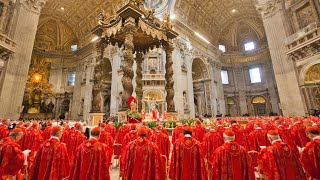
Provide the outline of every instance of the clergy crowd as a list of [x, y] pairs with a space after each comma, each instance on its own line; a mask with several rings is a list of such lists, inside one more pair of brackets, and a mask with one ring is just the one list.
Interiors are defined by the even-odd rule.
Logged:
[[115, 159], [119, 159], [119, 176], [124, 180], [204, 180], [208, 179], [219, 180], [227, 180], [231, 179], [240, 180], [258, 179], [279, 180], [302, 180], [313, 179], [320, 180], [320, 119], [315, 117], [245, 117], [245, 124], [241, 123], [244, 118], [235, 118], [213, 119], [205, 123], [199, 120], [189, 125], [179, 121], [176, 127], [170, 132], [159, 124], [154, 129], [150, 129], [145, 123], [133, 124], [125, 123], [117, 131], [112, 122], [100, 123], [98, 127], [89, 127], [79, 122], [71, 123], [67, 121], [45, 121], [46, 128], [42, 128], [43, 123], [27, 121], [12, 121], [5, 119], [1, 120], [0, 129], [0, 180], [22, 179], [35, 180], [106, 180], [110, 179], [111, 166]]

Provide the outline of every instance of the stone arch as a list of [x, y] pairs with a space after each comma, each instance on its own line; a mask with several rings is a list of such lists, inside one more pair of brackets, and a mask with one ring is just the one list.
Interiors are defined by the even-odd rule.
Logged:
[[205, 62], [200, 58], [195, 58], [192, 63], [192, 77], [193, 81], [202, 80], [210, 78], [209, 71]]
[[311, 61], [303, 66], [299, 72], [299, 80], [301, 85], [308, 84], [305, 81], [307, 72], [314, 66], [318, 64], [320, 64], [320, 58], [312, 60]]

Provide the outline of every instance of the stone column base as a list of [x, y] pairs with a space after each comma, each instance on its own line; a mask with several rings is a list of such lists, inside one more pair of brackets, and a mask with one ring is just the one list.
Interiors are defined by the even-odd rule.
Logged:
[[89, 118], [90, 116], [89, 121], [89, 125], [92, 126], [98, 126], [100, 122], [101, 124], [103, 121], [103, 119], [104, 113], [89, 113]]
[[178, 113], [176, 112], [167, 112], [167, 120], [169, 121], [178, 120]]

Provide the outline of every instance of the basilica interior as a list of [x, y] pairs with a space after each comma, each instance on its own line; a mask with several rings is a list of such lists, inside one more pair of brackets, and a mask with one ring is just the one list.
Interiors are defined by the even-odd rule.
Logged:
[[[101, 113], [105, 117], [118, 116], [121, 111], [125, 110], [128, 97], [132, 95], [136, 97], [138, 110], [144, 110], [147, 114], [156, 108], [161, 115], [165, 112], [176, 113], [179, 119], [204, 117], [289, 115], [305, 116], [320, 108], [320, 0], [152, 0], [76, 0], [0, 0], [0, 118], [58, 118], [63, 115], [66, 119], [85, 120], [90, 119], [90, 113]], [[130, 3], [140, 3], [139, 7], [131, 8]]]

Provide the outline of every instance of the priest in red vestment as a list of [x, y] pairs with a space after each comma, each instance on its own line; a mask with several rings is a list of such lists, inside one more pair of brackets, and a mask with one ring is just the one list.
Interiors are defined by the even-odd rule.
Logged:
[[50, 139], [51, 136], [52, 122], [48, 121], [50, 122], [47, 122], [47, 127], [43, 130], [42, 135], [42, 136], [44, 140], [44, 141]]
[[83, 130], [83, 126], [79, 123], [76, 123], [75, 125], [75, 129], [70, 132], [69, 137], [66, 144], [67, 148], [68, 156], [69, 157], [71, 161], [72, 160], [74, 156], [74, 154], [78, 146], [86, 140], [86, 138], [83, 133], [82, 130]]
[[174, 128], [172, 136], [172, 143], [173, 145], [176, 141], [177, 140], [182, 136], [183, 136], [183, 129], [182, 122], [180, 119], [176, 127]]
[[10, 120], [4, 119], [3, 118], [2, 123], [0, 126], [0, 141], [3, 137], [4, 138], [8, 136], [10, 131], [9, 132], [8, 125], [10, 124]]
[[135, 141], [130, 142], [122, 152], [121, 159], [121, 171], [123, 180], [165, 180], [165, 163], [162, 161], [158, 147], [154, 143], [147, 139], [147, 130], [142, 127], [138, 129], [138, 137]]
[[5, 180], [10, 179], [17, 175], [18, 173], [21, 169], [24, 163], [24, 154], [22, 153], [20, 145], [17, 142], [22, 138], [23, 132], [20, 128], [15, 128], [10, 132], [9, 137], [3, 138], [0, 142], [0, 180], [4, 179]]
[[212, 158], [212, 167], [211, 172], [213, 180], [230, 180], [228, 179], [245, 180], [254, 179], [254, 174], [249, 168], [248, 155], [245, 149], [241, 146], [235, 141], [235, 133], [229, 129], [224, 132], [224, 141], [225, 143], [214, 152]]
[[203, 126], [202, 125], [200, 120], [196, 120], [195, 125], [195, 127], [193, 129], [193, 137], [201, 143], [202, 143], [204, 135], [207, 133], [207, 129]]
[[101, 123], [100, 126], [101, 131], [99, 133], [98, 141], [105, 144], [108, 148], [110, 152], [108, 153], [112, 155], [113, 154], [114, 144], [114, 140], [112, 136], [109, 132], [105, 131], [105, 124], [103, 123]]
[[146, 122], [142, 122], [142, 126], [140, 127], [145, 127], [147, 129], [148, 133], [147, 134], [147, 138], [151, 138], [152, 134], [152, 129], [149, 128], [146, 124]]
[[269, 179], [276, 179], [305, 180], [306, 178], [301, 164], [299, 159], [299, 155], [294, 152], [290, 147], [281, 140], [279, 135], [277, 131], [272, 130], [268, 132], [268, 139], [272, 145], [265, 148], [261, 150], [258, 156], [258, 163], [260, 168], [265, 176]]
[[288, 144], [288, 145], [291, 149], [295, 151], [295, 153], [299, 153], [299, 151], [290, 131], [287, 127], [284, 126], [283, 122], [279, 121], [276, 122], [277, 128], [277, 130], [280, 136], [280, 137], [284, 143]]
[[247, 150], [249, 146], [248, 143], [247, 138], [247, 134], [245, 132], [243, 127], [235, 121], [231, 121], [231, 128], [232, 130], [235, 134], [235, 138], [236, 138], [235, 140], [238, 144], [242, 146]]
[[68, 177], [70, 171], [70, 167], [69, 160], [65, 144], [60, 142], [61, 136], [62, 138], [63, 128], [59, 126], [54, 126], [52, 129], [51, 138], [43, 143], [40, 148], [36, 155], [35, 159], [29, 170], [29, 180], [61, 180]]
[[319, 180], [320, 178], [320, 153], [319, 155], [320, 149], [320, 133], [317, 127], [309, 127], [306, 129], [306, 133], [308, 137], [311, 141], [307, 143], [305, 147], [302, 152], [300, 160], [301, 160], [303, 167], [307, 174], [311, 177], [317, 180]]
[[63, 122], [62, 125], [63, 129], [64, 128], [62, 136], [61, 141], [62, 142], [66, 144], [66, 146], [68, 146], [67, 144], [68, 142], [71, 129], [69, 125], [67, 124], [69, 123]]
[[250, 151], [255, 151], [259, 152], [261, 148], [259, 147], [262, 146], [267, 146], [267, 134], [261, 127], [261, 123], [256, 123], [255, 126], [255, 130], [254, 130], [249, 134], [248, 139], [249, 148], [247, 149]]
[[161, 155], [165, 155], [169, 160], [170, 146], [170, 142], [169, 137], [165, 134], [161, 132], [162, 128], [159, 124], [155, 129], [155, 131], [151, 137], [150, 140], [155, 143], [158, 147]]
[[111, 134], [113, 139], [115, 139], [117, 134], [116, 129], [114, 126], [112, 121], [109, 121], [107, 125], [106, 123], [105, 130], [105, 131]]
[[292, 135], [292, 137], [295, 142], [295, 144], [299, 146], [300, 147], [305, 147], [306, 144], [309, 140], [307, 136], [306, 135], [305, 130], [306, 130], [305, 126], [301, 123], [297, 117], [296, 116], [293, 120], [293, 124], [294, 123], [290, 128], [290, 131]]
[[204, 158], [210, 161], [211, 161], [211, 159], [212, 155], [217, 148], [223, 145], [223, 140], [218, 133], [212, 126], [209, 132], [205, 134], [202, 145], [203, 152]]
[[124, 148], [129, 142], [133, 141], [138, 137], [137, 133], [137, 129], [135, 124], [131, 124], [130, 128], [130, 132], [125, 135], [122, 146]]
[[173, 147], [171, 158], [170, 171], [169, 176], [170, 174], [170, 179], [179, 180], [207, 180], [208, 178], [207, 173], [207, 169], [205, 163], [203, 154], [201, 149], [201, 145], [199, 141], [192, 137], [192, 128], [189, 126], [185, 126], [183, 132], [184, 136], [176, 141]]
[[116, 138], [116, 142], [117, 144], [121, 144], [123, 148], [123, 141], [126, 134], [130, 132], [130, 126], [129, 126], [127, 121], [125, 121], [123, 125], [118, 129], [118, 132]]
[[109, 147], [105, 144], [98, 141], [101, 131], [97, 126], [91, 130], [91, 137], [87, 140], [82, 143], [77, 149], [75, 155], [73, 159], [69, 177], [68, 180], [110, 180], [110, 174], [109, 169], [111, 160], [112, 156], [111, 151], [111, 147]]
[[39, 148], [40, 146], [43, 142], [44, 141], [40, 130], [39, 131], [39, 126], [38, 124], [34, 122], [31, 127], [28, 128], [22, 138], [19, 142], [22, 148], [22, 150], [31, 150], [36, 152]]
[[216, 128], [215, 126], [215, 129], [219, 135], [222, 140], [223, 138], [223, 134], [226, 128], [221, 124], [218, 124]]

